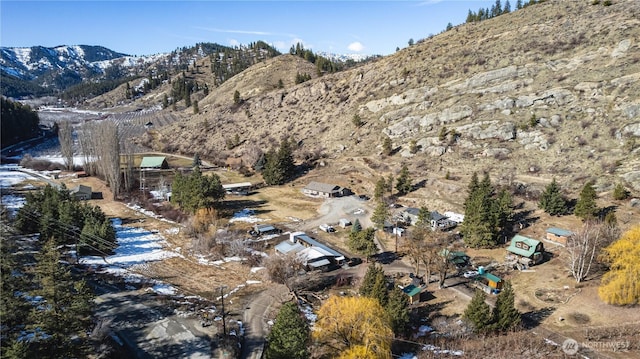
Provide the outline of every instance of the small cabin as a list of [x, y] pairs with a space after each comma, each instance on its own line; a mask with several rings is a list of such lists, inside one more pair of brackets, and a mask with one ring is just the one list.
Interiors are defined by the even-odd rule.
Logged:
[[90, 200], [92, 197], [92, 188], [88, 186], [83, 185], [79, 185], [75, 187], [73, 187], [70, 191], [71, 195], [75, 198], [79, 200]]
[[158, 156], [146, 156], [148, 157], [143, 157], [140, 166], [141, 169], [167, 169], [169, 168], [168, 163], [166, 159], [166, 157]]
[[568, 230], [563, 229], [554, 227], [553, 227], [546, 229], [546, 239], [550, 241], [564, 245], [566, 245], [568, 238], [574, 234], [574, 233]]
[[410, 305], [411, 304], [418, 303], [420, 302], [420, 295], [422, 291], [422, 288], [413, 284], [410, 284], [401, 289], [408, 296]]

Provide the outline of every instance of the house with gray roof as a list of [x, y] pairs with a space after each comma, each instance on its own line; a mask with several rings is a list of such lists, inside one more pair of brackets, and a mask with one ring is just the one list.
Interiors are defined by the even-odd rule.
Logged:
[[323, 197], [327, 198], [336, 197], [340, 197], [346, 195], [350, 193], [350, 191], [337, 185], [318, 182], [312, 181], [303, 188], [302, 191], [305, 195], [312, 197]]

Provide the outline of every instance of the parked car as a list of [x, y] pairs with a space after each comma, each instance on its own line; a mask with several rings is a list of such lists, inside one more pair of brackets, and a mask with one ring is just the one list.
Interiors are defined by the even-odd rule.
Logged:
[[319, 226], [320, 229], [328, 233], [332, 233], [335, 232], [335, 228], [327, 224], [323, 224]]
[[348, 266], [352, 267], [358, 265], [362, 263], [362, 259], [357, 257], [353, 257], [355, 258], [351, 258], [348, 262]]
[[467, 271], [463, 273], [463, 276], [466, 278], [473, 278], [479, 275], [479, 272], [475, 270], [471, 270], [473, 271]]

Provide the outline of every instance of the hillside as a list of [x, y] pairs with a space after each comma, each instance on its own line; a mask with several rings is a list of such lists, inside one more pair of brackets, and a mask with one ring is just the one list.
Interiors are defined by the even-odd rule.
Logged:
[[[401, 162], [410, 163], [414, 170], [465, 176], [472, 171], [490, 170], [494, 178], [503, 179], [532, 174], [548, 179], [555, 175], [576, 190], [589, 177], [598, 178], [603, 190], [615, 181], [624, 180], [640, 192], [640, 165], [637, 142], [640, 131], [640, 85], [640, 48], [636, 40], [640, 37], [640, 3], [633, 1], [616, 1], [612, 6], [592, 5], [590, 1], [548, 1], [543, 3], [478, 23], [465, 24], [404, 49], [395, 54], [357, 68], [294, 85], [291, 81], [302, 64], [283, 56], [250, 68], [216, 89], [200, 101], [201, 113], [158, 134], [157, 143], [187, 154], [198, 152], [209, 158], [242, 155], [243, 151], [255, 144], [266, 150], [283, 136], [291, 136], [302, 143], [299, 153], [321, 151], [335, 160], [368, 157], [373, 173], [397, 170]], [[381, 137], [389, 135], [398, 151], [390, 160], [381, 158]], [[225, 139], [236, 132], [246, 142], [231, 153], [226, 152]], [[350, 121], [356, 113], [367, 123], [357, 130]], [[231, 98], [237, 89], [244, 100], [241, 106], [234, 105]], [[418, 144], [418, 152], [412, 155], [408, 150], [411, 140]], [[286, 83], [282, 90], [273, 85], [280, 77]]]

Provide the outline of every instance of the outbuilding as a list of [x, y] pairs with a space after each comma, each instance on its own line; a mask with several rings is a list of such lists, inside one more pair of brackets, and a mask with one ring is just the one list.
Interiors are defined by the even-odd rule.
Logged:
[[553, 227], [546, 229], [546, 239], [550, 241], [564, 245], [566, 245], [568, 238], [574, 234], [574, 233], [568, 230], [563, 229], [554, 227]]
[[71, 195], [75, 198], [79, 200], [90, 200], [92, 197], [92, 188], [88, 186], [83, 185], [79, 185], [75, 187], [73, 187], [70, 191]]
[[166, 157], [160, 156], [146, 156], [148, 157], [143, 157], [140, 166], [141, 169], [167, 169], [169, 168], [168, 163], [166, 159]]

